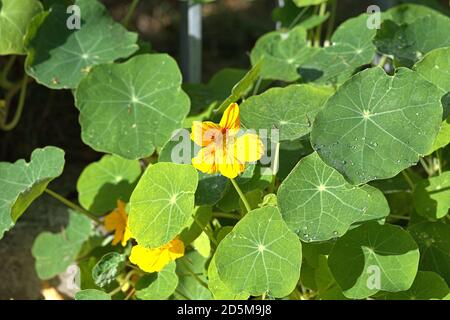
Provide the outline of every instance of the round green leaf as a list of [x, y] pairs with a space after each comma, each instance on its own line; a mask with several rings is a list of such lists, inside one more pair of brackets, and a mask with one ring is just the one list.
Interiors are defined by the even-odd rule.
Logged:
[[82, 247], [83, 243], [89, 238], [92, 230], [92, 224], [90, 219], [83, 215], [77, 213], [73, 211], [69, 211], [69, 223], [66, 229], [57, 234], [46, 232], [41, 233], [36, 239], [32, 248], [32, 256], [36, 259], [35, 266], [37, 274], [40, 279], [50, 279], [66, 270], [74, 261]]
[[296, 81], [300, 76], [297, 69], [311, 54], [311, 49], [307, 47], [306, 34], [306, 30], [302, 27], [297, 27], [290, 30], [274, 31], [266, 34], [259, 38], [251, 52], [251, 62], [254, 66], [262, 60], [262, 66], [260, 76], [265, 79], [273, 79], [287, 81]]
[[317, 87], [310, 85], [292, 85], [284, 88], [272, 88], [257, 96], [253, 96], [245, 100], [241, 106], [241, 120], [246, 128], [258, 130], [263, 129], [269, 130], [276, 128], [280, 130], [280, 140], [293, 140], [306, 135], [310, 131], [312, 122], [315, 116], [331, 94], [333, 93], [333, 89], [324, 87]]
[[131, 196], [130, 202], [129, 223], [130, 232], [140, 245], [151, 248], [157, 248], [167, 243], [173, 239], [186, 227], [194, 211], [194, 193], [196, 189], [198, 181], [197, 171], [190, 165], [167, 163], [158, 163], [148, 167], [141, 178]]
[[67, 25], [70, 15], [67, 14], [67, 7], [62, 4], [53, 5], [49, 12], [44, 13], [34, 19], [27, 35], [26, 43], [28, 54], [25, 65], [27, 73], [45, 86], [56, 89], [71, 88], [76, 88], [79, 83], [90, 71], [93, 66], [100, 64], [112, 62], [118, 59], [127, 57], [137, 50], [137, 34], [129, 32], [121, 25], [113, 20], [101, 3], [96, 0], [76, 0], [75, 5], [79, 6], [81, 23], [80, 29], [69, 29]]
[[246, 300], [249, 298], [249, 294], [245, 293], [245, 292], [238, 294], [233, 293], [222, 281], [219, 276], [217, 269], [215, 259], [215, 255], [211, 260], [208, 270], [208, 286], [215, 300]]
[[432, 177], [426, 180], [420, 181], [416, 186], [413, 193], [413, 200], [414, 206], [418, 213], [422, 216], [435, 219], [439, 219], [444, 217], [447, 215], [450, 208], [450, 171], [447, 171], [438, 176]]
[[398, 226], [388, 225], [380, 225], [376, 222], [369, 222], [350, 231], [337, 241], [331, 252], [328, 262], [332, 273], [346, 297], [356, 299], [366, 298], [381, 290], [391, 292], [403, 291], [410, 288], [416, 276], [419, 260], [419, 251], [412, 237]]
[[23, 158], [14, 163], [0, 162], [0, 190], [2, 190], [0, 194], [0, 240], [3, 236], [4, 232], [9, 230], [34, 200], [44, 192], [48, 184], [62, 173], [64, 165], [64, 151], [55, 147], [47, 147], [40, 149], [35, 149], [31, 155], [31, 160], [27, 163]]
[[115, 252], [111, 252], [104, 255], [97, 263], [92, 270], [92, 277], [96, 285], [103, 287], [114, 281], [117, 276], [124, 270], [126, 257], [125, 255]]
[[151, 155], [157, 146], [162, 147], [170, 138], [173, 131], [180, 127], [189, 110], [189, 97], [180, 89], [181, 79], [181, 74], [175, 61], [166, 54], [145, 54], [133, 58], [122, 64], [107, 64], [94, 67], [87, 77], [81, 82], [76, 92], [76, 104], [80, 112], [80, 120], [83, 141], [96, 150], [113, 153], [129, 159], [136, 159]]
[[450, 248], [450, 226], [446, 224], [438, 222], [433, 223], [431, 222], [420, 222], [408, 228], [408, 229], [418, 244], [421, 254], [420, 264], [419, 266], [421, 270], [429, 271], [433, 271], [437, 273], [445, 279], [448, 285], [450, 285], [450, 254], [449, 256]]
[[433, 272], [429, 272], [419, 271], [410, 289], [402, 292], [390, 293], [385, 296], [385, 299], [390, 300], [419, 300], [444, 299], [450, 292], [450, 290], [445, 281], [437, 274]]
[[350, 77], [355, 71], [360, 66], [371, 63], [376, 51], [372, 41], [376, 31], [375, 29], [369, 29], [367, 26], [368, 14], [363, 14], [355, 18], [348, 19], [337, 28], [332, 37], [330, 46], [314, 50], [306, 62], [305, 60], [298, 71], [305, 82], [311, 82], [331, 84], [336, 85], [342, 83]]
[[[373, 218], [369, 215], [364, 217], [372, 201], [370, 194], [363, 188], [349, 184], [339, 172], [325, 164], [315, 152], [301, 160], [281, 185], [278, 191], [278, 203], [282, 215], [288, 226], [304, 241], [324, 241], [341, 236], [349, 230], [350, 225], [363, 219], [363, 217], [367, 219]], [[381, 213], [388, 214], [388, 205], [381, 193]], [[379, 197], [374, 201], [380, 201]]]
[[360, 72], [339, 88], [335, 95], [330, 98], [316, 117], [311, 134], [311, 139], [313, 146], [325, 162], [338, 170], [354, 184], [360, 184], [372, 180], [389, 178], [417, 162], [420, 156], [425, 154], [429, 151], [438, 131], [442, 118], [442, 107], [440, 103], [441, 93], [439, 89], [412, 71], [401, 67], [394, 76], [389, 76], [380, 68], [372, 68], [367, 70]]
[[175, 272], [176, 266], [176, 262], [172, 262], [165, 266], [160, 272], [156, 273], [148, 274], [139, 279], [136, 285], [136, 295], [138, 299], [145, 300], [164, 300], [168, 298], [173, 294], [175, 290], [178, 285], [178, 277]]
[[41, 3], [36, 0], [24, 0], [20, 1], [16, 0], [0, 0], [0, 36], [1, 40], [0, 45], [0, 55], [21, 54], [25, 54], [23, 39], [28, 29], [31, 19], [43, 10]]
[[111, 296], [108, 294], [102, 291], [94, 289], [85, 289], [87, 290], [82, 290], [76, 293], [75, 296], [75, 300], [111, 300]]
[[104, 155], [100, 161], [91, 164], [86, 167], [81, 174], [77, 182], [78, 199], [82, 206], [91, 212], [97, 215], [101, 215], [117, 207], [118, 198], [127, 203], [135, 185], [136, 181], [141, 173], [141, 167], [139, 161], [135, 160], [129, 160], [113, 155]]
[[239, 221], [231, 232], [220, 242], [215, 255], [217, 269], [220, 278], [232, 293], [239, 294], [243, 292], [256, 296], [266, 293], [273, 297], [284, 297], [293, 291], [300, 277], [301, 257], [301, 245], [297, 236], [290, 231], [280, 214], [278, 208], [269, 206], [249, 212]]

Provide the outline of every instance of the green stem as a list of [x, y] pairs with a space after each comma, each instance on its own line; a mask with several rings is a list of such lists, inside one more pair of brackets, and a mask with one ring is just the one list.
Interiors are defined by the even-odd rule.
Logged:
[[441, 175], [442, 173], [442, 159], [440, 149], [439, 149], [437, 150], [436, 151], [436, 155], [438, 167], [438, 174]]
[[215, 238], [211, 232], [205, 227], [207, 226], [203, 226], [199, 220], [194, 216], [196, 215], [192, 215], [192, 217], [196, 223], [205, 234], [207, 235], [211, 242], [217, 246], [218, 244], [217, 240]]
[[307, 11], [310, 8], [308, 7], [304, 7], [297, 15], [293, 20], [289, 26], [289, 30], [290, 29], [298, 23], [298, 22], [301, 18]]
[[333, 32], [336, 18], [337, 4], [337, 0], [332, 0], [330, 1], [331, 7], [331, 11], [330, 18], [328, 22], [326, 34], [326, 38], [325, 39], [329, 41], [331, 40], [332, 32]]
[[25, 75], [22, 80], [20, 88], [20, 93], [18, 105], [15, 113], [13, 118], [10, 123], [6, 123], [11, 100], [12, 96], [7, 97], [9, 98], [5, 102], [5, 115], [3, 121], [0, 126], [1, 129], [5, 131], [9, 131], [15, 128], [17, 125], [21, 117], [23, 110], [24, 107], [27, 90], [28, 82], [29, 79], [27, 75]]
[[234, 219], [239, 220], [240, 218], [240, 217], [234, 214], [229, 213], [217, 212], [213, 212], [213, 217], [217, 218], [221, 218]]
[[122, 22], [122, 24], [126, 27], [124, 28], [128, 28], [129, 23], [132, 17], [133, 16], [138, 4], [140, 0], [133, 0], [125, 17]]
[[410, 220], [410, 217], [406, 216], [396, 215], [392, 215], [392, 214], [388, 216], [388, 217], [401, 220]]
[[0, 86], [8, 90], [12, 88], [13, 87], [13, 83], [11, 83], [8, 79], [8, 75], [16, 60], [17, 56], [16, 55], [12, 55], [14, 56], [11, 56], [4, 68], [0, 76]]
[[[316, 30], [314, 43], [314, 47], [319, 47], [320, 45], [321, 36], [322, 30], [322, 24], [320, 24], [317, 28]], [[320, 4], [319, 12], [319, 16], [324, 16], [326, 11], [326, 7], [327, 5], [325, 1], [324, 3]]]
[[405, 170], [401, 172], [404, 177], [409, 186], [410, 186], [412, 192], [414, 189], [414, 184], [413, 182]]
[[99, 224], [101, 224], [101, 221], [94, 215], [90, 212], [78, 205], [69, 200], [55, 192], [47, 188], [46, 190], [45, 188], [45, 192], [64, 204], [70, 208], [81, 213], [85, 215], [94, 221]]
[[422, 166], [426, 172], [428, 176], [432, 176], [433, 174], [432, 170], [430, 169], [428, 165], [423, 158], [420, 158], [419, 160]]
[[230, 178], [230, 180], [237, 192], [239, 196], [244, 204], [245, 208], [246, 208], [247, 212], [250, 212], [252, 210], [250, 205], [244, 194], [235, 180]]
[[201, 285], [207, 289], [209, 290], [209, 288], [207, 284], [194, 272], [192, 270], [185, 261], [184, 264], [184, 265], [189, 274], [193, 276], [199, 283]]
[[386, 55], [382, 55], [379, 62], [377, 66], [383, 68], [384, 70], [384, 64], [385, 66], [388, 57]]
[[252, 93], [253, 97], [255, 94], [256, 96], [259, 90], [260, 85], [262, 81], [262, 77], [260, 76], [257, 81], [254, 87], [254, 89]]

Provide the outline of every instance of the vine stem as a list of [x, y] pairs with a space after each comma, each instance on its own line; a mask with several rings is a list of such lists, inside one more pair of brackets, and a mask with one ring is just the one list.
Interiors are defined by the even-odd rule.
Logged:
[[406, 216], [396, 215], [392, 215], [392, 214], [387, 217], [389, 217], [400, 220], [408, 220], [409, 222], [410, 218], [411, 217]]
[[129, 23], [136, 9], [138, 4], [139, 4], [140, 0], [133, 0], [133, 1], [130, 6], [128, 11], [122, 22], [122, 24], [126, 27], [124, 28], [128, 28]]
[[51, 196], [64, 204], [70, 208], [79, 212], [83, 214], [92, 220], [101, 225], [101, 221], [93, 214], [87, 210], [78, 205], [59, 194], [47, 188], [46, 190], [45, 188], [45, 192]]
[[12, 88], [13, 87], [13, 83], [11, 83], [8, 79], [8, 75], [15, 62], [18, 56], [14, 55], [10, 57], [3, 70], [0, 76], [0, 86], [8, 90]]
[[15, 113], [13, 118], [10, 123], [6, 123], [11, 100], [15, 94], [18, 89], [13, 87], [8, 94], [5, 103], [5, 111], [4, 118], [1, 124], [0, 123], [0, 128], [5, 131], [10, 131], [16, 127], [21, 117], [24, 107], [27, 90], [28, 83], [29, 79], [25, 74], [20, 84], [20, 93], [18, 105]]
[[404, 177], [409, 186], [410, 186], [412, 192], [414, 189], [414, 184], [409, 176], [405, 170], [401, 172]]
[[246, 208], [247, 212], [250, 212], [251, 211], [251, 207], [247, 199], [237, 183], [234, 179], [230, 178], [230, 180], [237, 192], [239, 196], [244, 204], [245, 208]]
[[332, 33], [334, 28], [336, 18], [337, 4], [337, 0], [331, 0], [330, 5], [331, 3], [331, 11], [330, 18], [328, 22], [326, 34], [326, 38], [325, 39], [329, 41], [331, 40]]
[[[314, 42], [314, 47], [319, 47], [320, 45], [321, 36], [322, 30], [322, 24], [320, 24], [317, 28], [316, 30]], [[324, 16], [326, 12], [326, 9], [327, 5], [325, 1], [324, 3], [320, 4], [319, 11], [319, 16]]]
[[211, 242], [217, 246], [218, 244], [217, 240], [214, 237], [212, 233], [208, 230], [207, 230], [206, 226], [203, 226], [201, 222], [196, 218], [194, 214], [193, 213], [192, 217], [197, 225], [198, 225], [203, 232], [207, 235]]
[[229, 213], [217, 212], [213, 212], [213, 217], [220, 218], [225, 218], [238, 220], [241, 218], [237, 215]]

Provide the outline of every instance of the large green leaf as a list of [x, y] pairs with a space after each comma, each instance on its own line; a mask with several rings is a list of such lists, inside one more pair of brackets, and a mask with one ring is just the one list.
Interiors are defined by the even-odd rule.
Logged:
[[370, 193], [364, 188], [350, 185], [339, 172], [325, 164], [315, 152], [301, 160], [281, 185], [278, 192], [278, 203], [283, 217], [290, 229], [294, 231], [303, 241], [323, 241], [338, 237], [346, 233], [352, 223], [373, 218], [369, 215], [365, 217], [366, 213], [371, 205], [381, 207], [370, 211], [374, 214], [388, 215], [389, 209], [386, 199], [382, 195], [373, 200]]
[[74, 261], [81, 249], [83, 244], [89, 237], [92, 231], [92, 223], [90, 219], [83, 215], [77, 213], [73, 211], [69, 211], [69, 223], [66, 229], [57, 234], [46, 232], [41, 233], [36, 239], [32, 248], [32, 256], [36, 259], [35, 266], [37, 274], [41, 279], [49, 279], [65, 271]]
[[75, 300], [111, 300], [111, 296], [108, 294], [102, 291], [94, 289], [85, 289], [87, 290], [82, 290], [76, 293], [75, 296]]
[[27, 73], [45, 86], [56, 89], [69, 88], [76, 88], [79, 83], [90, 71], [92, 67], [99, 64], [112, 62], [117, 59], [127, 57], [138, 49], [137, 40], [137, 34], [129, 32], [122, 26], [114, 21], [101, 3], [96, 0], [77, 0], [74, 4], [80, 7], [81, 21], [81, 28], [72, 30], [67, 27], [68, 20], [67, 7], [61, 4], [53, 5], [49, 12], [45, 12], [34, 19], [30, 27], [30, 31], [26, 38], [28, 55], [25, 65]]
[[220, 278], [217, 269], [214, 255], [209, 265], [208, 270], [208, 286], [215, 300], [246, 300], [249, 298], [249, 294], [245, 293], [245, 292], [238, 294], [233, 293], [223, 282]]
[[[382, 23], [381, 28], [377, 33], [374, 42], [381, 53], [387, 54], [395, 57], [398, 64], [409, 67], [422, 58], [424, 54], [434, 49], [450, 46], [450, 35], [447, 31], [450, 27], [450, 18], [435, 11], [431, 10], [426, 10], [423, 14], [417, 15], [415, 20], [410, 14], [403, 20], [407, 22], [403, 24], [390, 20], [386, 20]], [[434, 30], [431, 33], [427, 30]], [[384, 16], [389, 19], [389, 15]]]
[[80, 120], [83, 141], [96, 150], [110, 152], [131, 159], [135, 159], [151, 155], [156, 147], [162, 147], [170, 138], [173, 131], [180, 127], [189, 110], [189, 97], [180, 89], [181, 79], [181, 74], [175, 61], [166, 54], [146, 54], [137, 56], [122, 64], [106, 64], [95, 67], [80, 84], [76, 92], [76, 104], [80, 112]]
[[428, 152], [437, 134], [442, 118], [441, 94], [440, 90], [413, 71], [401, 67], [394, 76], [389, 76], [380, 68], [372, 68], [359, 73], [339, 88], [335, 95], [330, 98], [316, 117], [311, 134], [311, 139], [313, 146], [325, 162], [338, 170], [354, 184], [360, 184], [371, 180], [389, 178], [417, 162], [420, 156]]
[[419, 271], [412, 285], [408, 290], [401, 292], [391, 293], [387, 294], [384, 298], [390, 300], [419, 300], [444, 299], [450, 292], [449, 288], [444, 280], [440, 276], [433, 272]]
[[375, 47], [372, 42], [376, 30], [367, 28], [368, 15], [364, 14], [354, 18], [348, 19], [337, 28], [331, 39], [331, 46], [314, 51], [310, 58], [301, 65], [299, 72], [302, 78], [306, 82], [312, 82], [332, 84], [335, 85], [340, 84], [349, 78], [355, 71], [359, 67], [371, 63], [375, 54]]
[[303, 136], [310, 132], [312, 123], [317, 113], [328, 98], [334, 92], [331, 88], [308, 85], [292, 85], [284, 88], [272, 88], [257, 96], [253, 96], [245, 100], [241, 106], [241, 121], [246, 128], [258, 130], [263, 129], [269, 130], [276, 128], [280, 130], [280, 140], [293, 140]]
[[40, 2], [36, 0], [0, 0], [0, 55], [19, 54], [25, 54], [23, 39], [28, 29], [31, 19], [42, 11], [42, 6]]
[[283, 220], [277, 207], [268, 206], [263, 208], [254, 210], [248, 213], [239, 221], [231, 232], [220, 242], [215, 255], [217, 269], [220, 278], [227, 287], [235, 294], [246, 292], [255, 296], [261, 295], [266, 293], [270, 296], [277, 297], [284, 297], [293, 291], [300, 277], [301, 255], [301, 245], [299, 239], [289, 229]]
[[157, 273], [147, 274], [140, 278], [136, 285], [136, 298], [143, 300], [164, 300], [168, 298], [173, 294], [175, 290], [178, 285], [178, 277], [175, 272], [176, 266], [176, 262], [172, 262], [165, 266], [161, 271]]
[[376, 222], [368, 222], [349, 232], [337, 241], [331, 252], [328, 262], [332, 273], [346, 297], [356, 299], [366, 298], [381, 290], [391, 292], [403, 291], [410, 288], [416, 276], [419, 260], [419, 251], [412, 237], [398, 226], [388, 225], [380, 225]]
[[27, 163], [23, 158], [14, 163], [0, 162], [0, 188], [1, 192], [0, 197], [0, 240], [3, 236], [4, 232], [9, 230], [34, 200], [42, 194], [51, 181], [62, 173], [64, 165], [64, 151], [55, 147], [47, 147], [40, 149], [35, 149], [31, 155], [31, 160]]
[[251, 61], [253, 66], [258, 63], [262, 63], [260, 76], [265, 79], [271, 79], [287, 81], [296, 81], [300, 76], [297, 70], [312, 53], [311, 49], [307, 47], [306, 34], [306, 30], [302, 27], [296, 27], [290, 30], [274, 31], [266, 34], [259, 38], [251, 52]]
[[438, 222], [434, 223], [430, 222], [421, 222], [411, 226], [408, 229], [418, 244], [421, 253], [420, 264], [419, 263], [420, 270], [433, 271], [437, 273], [445, 279], [448, 285], [450, 285], [450, 254], [449, 256], [450, 248], [450, 226], [446, 224]]
[[440, 48], [432, 51], [425, 55], [423, 59], [414, 65], [414, 70], [441, 89], [445, 95], [442, 99], [444, 110], [444, 118], [446, 118], [442, 123], [439, 133], [430, 152], [434, 151], [447, 145], [450, 141], [450, 105], [449, 101], [450, 89], [450, 47], [445, 48]]
[[126, 255], [115, 252], [111, 252], [104, 255], [97, 263], [92, 270], [92, 277], [96, 285], [103, 287], [114, 281], [117, 276], [124, 270], [125, 267]]
[[138, 183], [131, 196], [130, 202], [129, 225], [130, 230], [133, 236], [140, 245], [151, 248], [157, 248], [169, 242], [187, 226], [194, 211], [194, 195], [198, 181], [197, 171], [190, 165], [167, 163], [158, 163], [148, 167]]
[[433, 177], [419, 182], [414, 189], [413, 198], [414, 206], [417, 212], [422, 216], [434, 219], [439, 219], [444, 217], [448, 214], [450, 207], [450, 171], [447, 171], [438, 176]]
[[141, 173], [141, 167], [139, 161], [135, 160], [129, 160], [113, 155], [104, 155], [100, 161], [92, 163], [86, 167], [81, 174], [77, 182], [78, 199], [82, 206], [94, 214], [101, 215], [115, 208], [119, 199], [127, 203], [135, 185], [136, 181]]

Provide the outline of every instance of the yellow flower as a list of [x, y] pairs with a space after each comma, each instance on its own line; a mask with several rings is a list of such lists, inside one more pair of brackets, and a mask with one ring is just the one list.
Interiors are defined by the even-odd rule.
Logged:
[[131, 237], [131, 234], [128, 227], [128, 216], [125, 210], [125, 203], [119, 199], [117, 202], [117, 208], [115, 209], [105, 217], [104, 223], [105, 229], [109, 232], [115, 231], [114, 236], [112, 243], [113, 245], [117, 245], [120, 241], [123, 247], [127, 242]]
[[175, 238], [167, 244], [159, 248], [153, 249], [146, 248], [142, 246], [137, 245], [132, 248], [131, 253], [129, 260], [134, 264], [138, 265], [140, 269], [144, 271], [149, 273], [161, 271], [166, 265], [172, 261], [181, 257], [184, 255], [184, 244], [180, 239]]
[[205, 122], [194, 121], [192, 127], [191, 139], [198, 145], [203, 147], [192, 160], [193, 166], [204, 173], [215, 173], [219, 172], [224, 176], [230, 178], [234, 178], [245, 170], [245, 162], [253, 162], [258, 160], [262, 157], [264, 150], [263, 144], [258, 135], [249, 133], [238, 136], [240, 128], [239, 107], [237, 103], [232, 103], [225, 111], [219, 124], [214, 123], [209, 121]]

